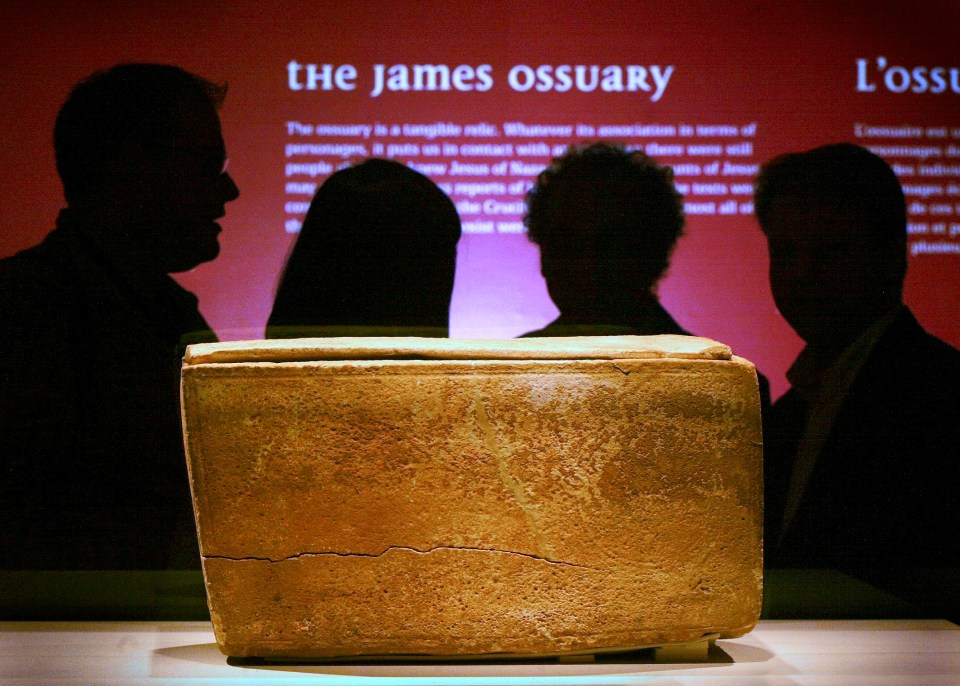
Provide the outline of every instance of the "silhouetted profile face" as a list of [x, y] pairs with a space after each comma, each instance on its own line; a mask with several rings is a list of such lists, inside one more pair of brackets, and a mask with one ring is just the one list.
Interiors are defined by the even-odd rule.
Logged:
[[863, 147], [845, 142], [779, 156], [764, 165], [754, 183], [756, 216], [768, 241], [771, 290], [780, 313], [803, 339], [828, 357], [839, 353], [864, 330], [901, 303], [902, 286], [906, 271], [906, 204], [898, 178], [886, 161]]
[[896, 247], [880, 241], [860, 212], [853, 209], [842, 211], [832, 204], [809, 196], [785, 195], [772, 199], [764, 227], [768, 242], [771, 289], [777, 306], [782, 315], [803, 340], [811, 344], [829, 344], [833, 341], [849, 342], [862, 330], [899, 300], [899, 283], [902, 278], [902, 257]]
[[222, 229], [217, 221], [224, 216], [226, 204], [239, 196], [239, 192], [231, 177], [225, 172], [226, 151], [216, 110], [211, 102], [195, 97], [184, 97], [175, 113], [171, 136], [150, 146], [146, 153], [141, 178], [143, 198], [141, 218], [142, 240], [153, 251], [162, 270], [167, 273], [184, 271], [217, 257], [220, 249], [218, 237]]
[[225, 171], [226, 153], [217, 111], [226, 89], [171, 65], [145, 64], [121, 64], [86, 78], [73, 89], [58, 114], [54, 135], [57, 164], [68, 206], [84, 232], [120, 266], [148, 273], [167, 273], [188, 270], [219, 255], [217, 220], [225, 215], [225, 205], [240, 195], [235, 183]]

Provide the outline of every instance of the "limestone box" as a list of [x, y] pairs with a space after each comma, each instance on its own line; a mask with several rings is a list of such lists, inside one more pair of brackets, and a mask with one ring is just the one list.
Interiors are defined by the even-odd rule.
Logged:
[[203, 566], [214, 628], [221, 650], [230, 656], [307, 657], [418, 655], [549, 655], [691, 642], [710, 635], [734, 637], [751, 630], [760, 615], [762, 576], [762, 450], [756, 369], [720, 343], [689, 336], [501, 340], [340, 338], [191, 345], [184, 361], [182, 388], [185, 436]]

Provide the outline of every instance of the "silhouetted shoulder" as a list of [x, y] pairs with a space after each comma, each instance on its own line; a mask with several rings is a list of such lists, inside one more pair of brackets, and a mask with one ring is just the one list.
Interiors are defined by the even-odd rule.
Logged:
[[956, 419], [960, 411], [960, 395], [957, 391], [960, 380], [960, 351], [925, 331], [905, 307], [881, 338], [858, 376], [851, 394], [875, 405], [878, 423], [885, 417], [898, 417], [900, 432], [913, 435], [918, 442], [916, 451], [921, 453], [926, 445], [934, 452], [956, 439], [960, 441], [960, 422]]
[[60, 362], [69, 339], [64, 333], [73, 325], [73, 317], [78, 312], [77, 303], [78, 291], [70, 261], [51, 243], [57, 240], [49, 238], [45, 242], [0, 261], [0, 360], [0, 366], [8, 392], [2, 395], [9, 397], [12, 383], [23, 387], [40, 383], [43, 369], [29, 362], [39, 356], [47, 357], [47, 368], [56, 367]]

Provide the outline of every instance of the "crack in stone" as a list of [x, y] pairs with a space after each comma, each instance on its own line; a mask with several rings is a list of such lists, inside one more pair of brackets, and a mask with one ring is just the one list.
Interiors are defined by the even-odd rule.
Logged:
[[338, 552], [334, 551], [322, 552], [308, 552], [300, 553], [281, 558], [259, 557], [255, 556], [241, 557], [234, 557], [222, 555], [204, 555], [204, 559], [217, 559], [231, 561], [259, 561], [276, 563], [295, 560], [306, 557], [322, 557], [326, 556], [343, 557], [358, 557], [375, 559], [383, 556], [392, 551], [406, 551], [421, 554], [427, 554], [441, 550], [495, 553], [518, 556], [550, 564], [598, 571], [598, 568], [544, 557], [528, 553], [492, 548], [485, 548], [461, 546], [437, 546], [424, 550], [408, 546], [390, 546], [378, 553]]
[[615, 361], [610, 364], [615, 368], [626, 376], [630, 375], [631, 371], [630, 369], [626, 369], [622, 367]]

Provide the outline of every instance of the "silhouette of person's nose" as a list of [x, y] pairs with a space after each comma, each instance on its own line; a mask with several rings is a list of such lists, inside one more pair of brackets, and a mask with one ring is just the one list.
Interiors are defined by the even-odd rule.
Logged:
[[219, 182], [221, 194], [225, 202], [229, 202], [238, 198], [240, 194], [239, 188], [238, 187], [228, 172], [225, 172], [219, 176]]

